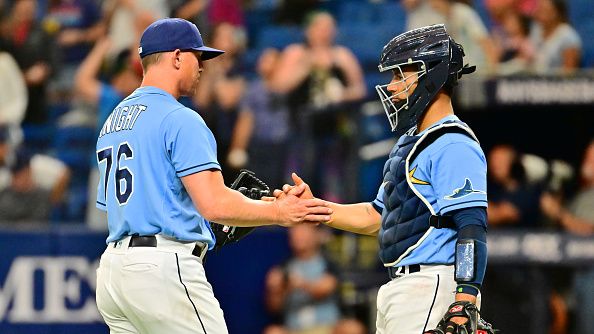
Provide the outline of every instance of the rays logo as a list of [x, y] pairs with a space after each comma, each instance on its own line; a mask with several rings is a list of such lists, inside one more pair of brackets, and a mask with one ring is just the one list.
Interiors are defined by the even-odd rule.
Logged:
[[486, 194], [486, 192], [485, 191], [477, 190], [473, 189], [472, 183], [471, 182], [469, 178], [465, 178], [465, 182], [463, 186], [459, 188], [454, 189], [453, 193], [450, 195], [445, 196], [444, 198], [448, 200], [453, 200], [457, 199], [473, 194], [477, 193], [478, 194]]

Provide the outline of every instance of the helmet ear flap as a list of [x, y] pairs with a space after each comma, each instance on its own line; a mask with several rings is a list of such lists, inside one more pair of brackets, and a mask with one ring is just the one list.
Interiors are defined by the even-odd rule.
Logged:
[[456, 85], [458, 80], [464, 75], [472, 73], [476, 71], [476, 66], [469, 66], [468, 64], [464, 65], [463, 60], [465, 53], [462, 45], [457, 43], [450, 37], [450, 52], [449, 75], [446, 84], [452, 87]]
[[450, 56], [449, 75], [457, 73], [462, 69], [463, 65], [463, 58], [465, 54], [463, 47], [457, 43], [450, 37]]

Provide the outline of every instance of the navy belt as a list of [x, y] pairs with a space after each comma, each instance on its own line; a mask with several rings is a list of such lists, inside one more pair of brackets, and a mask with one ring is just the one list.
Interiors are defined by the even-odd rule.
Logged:
[[[157, 240], [155, 236], [146, 236], [132, 235], [129, 243], [129, 247], [157, 247]], [[204, 243], [197, 243], [195, 247], [192, 252], [192, 256], [193, 255], [199, 258], [202, 253], [205, 247], [209, 247]]]
[[393, 279], [401, 277], [405, 275], [415, 273], [420, 271], [422, 267], [418, 264], [414, 264], [412, 265], [397, 267], [388, 267], [388, 272], [390, 279]]

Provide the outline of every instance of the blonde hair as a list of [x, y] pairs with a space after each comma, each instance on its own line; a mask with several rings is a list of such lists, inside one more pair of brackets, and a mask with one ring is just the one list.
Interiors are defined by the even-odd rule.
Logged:
[[148, 68], [148, 67], [157, 63], [161, 60], [163, 52], [159, 52], [157, 53], [151, 54], [146, 56], [141, 59], [142, 69], [143, 67], [143, 71], [145, 74]]

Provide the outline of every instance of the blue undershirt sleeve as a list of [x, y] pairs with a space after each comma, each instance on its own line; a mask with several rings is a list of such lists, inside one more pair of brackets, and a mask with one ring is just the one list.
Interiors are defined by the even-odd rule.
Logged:
[[487, 245], [486, 241], [487, 225], [487, 217], [486, 208], [482, 207], [470, 207], [452, 212], [452, 216], [458, 230], [458, 241], [471, 241], [474, 245], [474, 262], [473, 266], [474, 274], [472, 280], [462, 281], [458, 281], [456, 292], [477, 295], [483, 282], [485, 274], [487, 262]]

